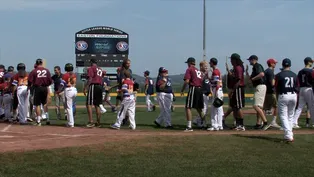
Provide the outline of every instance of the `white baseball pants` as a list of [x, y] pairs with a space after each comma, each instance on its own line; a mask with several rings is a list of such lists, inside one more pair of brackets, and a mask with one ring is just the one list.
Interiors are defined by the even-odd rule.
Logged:
[[18, 106], [18, 114], [19, 112], [18, 118], [21, 124], [22, 123], [26, 123], [27, 121], [27, 116], [29, 100], [27, 86], [18, 86], [17, 89]]
[[115, 126], [120, 127], [122, 123], [122, 122], [126, 115], [130, 116], [129, 117], [130, 126], [133, 130], [136, 129], [135, 114], [135, 110], [136, 104], [135, 99], [132, 95], [130, 98], [123, 98], [123, 99], [120, 106], [117, 116], [117, 120], [116, 121]]
[[151, 100], [150, 99], [151, 95], [147, 94], [146, 97], [146, 101], [147, 111], [152, 111], [153, 104]]
[[[224, 112], [223, 114], [223, 106], [221, 106], [218, 108], [217, 108], [212, 104], [211, 107], [211, 126], [214, 128], [222, 128], [223, 126], [222, 124]], [[212, 91], [212, 95], [213, 95], [212, 99], [212, 103], [213, 103], [215, 99], [215, 98], [219, 98], [219, 99], [223, 100], [223, 92], [222, 88], [219, 88], [217, 91], [216, 88], [213, 88]]]
[[12, 95], [13, 94], [4, 94], [3, 99], [3, 105], [5, 117], [5, 119], [10, 120], [11, 120], [12, 115], [11, 110], [13, 100]]
[[296, 104], [297, 104], [297, 95], [295, 94], [289, 93], [287, 94], [282, 94], [278, 96], [278, 114], [281, 121], [282, 126], [284, 130], [284, 139], [289, 140], [293, 140], [293, 131], [292, 133], [293, 122], [292, 122], [294, 117]]
[[76, 95], [77, 97], [77, 89], [74, 87], [66, 87], [64, 93], [65, 101], [66, 105], [65, 103], [67, 113], [68, 125], [70, 126], [74, 126], [74, 122], [73, 107], [73, 100], [74, 102]]
[[173, 98], [173, 94], [172, 93], [168, 93], [160, 92], [161, 93], [157, 93], [157, 98], [159, 105], [160, 109], [160, 113], [156, 120], [157, 123], [161, 125], [163, 124], [166, 126], [164, 127], [171, 126], [172, 126], [171, 121], [171, 107]]
[[298, 120], [302, 112], [305, 105], [308, 105], [308, 109], [310, 112], [312, 120], [313, 123], [314, 121], [314, 116], [311, 115], [314, 115], [313, 104], [313, 92], [312, 88], [306, 87], [301, 87], [300, 89], [299, 96], [298, 101], [299, 99], [298, 107], [295, 112], [293, 120], [293, 124], [296, 125], [298, 125]]
[[204, 116], [207, 116], [209, 109], [208, 108], [210, 99], [208, 95], [207, 97], [204, 93], [203, 95], [204, 107], [202, 110]]

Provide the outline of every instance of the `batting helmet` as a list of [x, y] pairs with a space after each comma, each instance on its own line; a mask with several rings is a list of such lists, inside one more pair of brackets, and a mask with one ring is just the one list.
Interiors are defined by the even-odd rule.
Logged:
[[24, 63], [20, 63], [17, 65], [17, 69], [18, 71], [23, 70], [25, 71], [26, 69], [26, 67]]
[[74, 70], [74, 68], [72, 64], [71, 63], [67, 63], [65, 66], [64, 70], [68, 72], [70, 72]]

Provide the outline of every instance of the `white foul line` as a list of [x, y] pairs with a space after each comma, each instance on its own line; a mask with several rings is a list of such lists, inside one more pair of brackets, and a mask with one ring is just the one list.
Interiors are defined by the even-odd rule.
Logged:
[[5, 131], [9, 130], [9, 128], [13, 125], [9, 125], [5, 127], [0, 131], [3, 132], [7, 132]]

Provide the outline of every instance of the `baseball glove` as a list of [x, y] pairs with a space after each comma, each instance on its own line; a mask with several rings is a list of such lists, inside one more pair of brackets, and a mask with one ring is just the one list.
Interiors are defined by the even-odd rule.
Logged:
[[222, 106], [224, 104], [223, 100], [220, 99], [216, 97], [214, 100], [213, 105], [214, 107], [218, 108]]

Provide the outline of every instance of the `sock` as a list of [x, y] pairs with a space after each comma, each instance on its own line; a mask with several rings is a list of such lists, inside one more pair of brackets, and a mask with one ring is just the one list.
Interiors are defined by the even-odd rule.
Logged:
[[187, 127], [189, 128], [193, 127], [190, 125], [192, 125], [192, 121], [187, 121]]
[[264, 124], [263, 125], [265, 126], [269, 123], [267, 121], [262, 123]]
[[222, 121], [223, 125], [225, 125], [225, 120]]
[[310, 118], [306, 118], [306, 124], [309, 124], [310, 120]]
[[275, 122], [276, 122], [277, 116], [274, 116], [272, 121]]
[[244, 126], [244, 122], [243, 118], [239, 118], [240, 124], [242, 126]]
[[240, 125], [240, 121], [239, 118], [236, 118], [236, 126], [239, 126]]
[[37, 118], [37, 123], [40, 123], [41, 122], [41, 118], [42, 117], [38, 116], [37, 116], [36, 120]]

